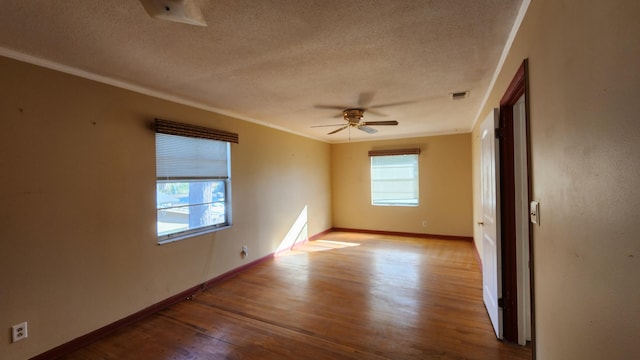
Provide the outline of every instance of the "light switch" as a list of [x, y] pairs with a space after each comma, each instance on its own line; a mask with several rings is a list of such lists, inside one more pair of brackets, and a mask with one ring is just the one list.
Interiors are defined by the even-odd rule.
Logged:
[[531, 223], [538, 224], [539, 227], [540, 223], [539, 204], [539, 203], [535, 201], [531, 201], [530, 206], [530, 219]]

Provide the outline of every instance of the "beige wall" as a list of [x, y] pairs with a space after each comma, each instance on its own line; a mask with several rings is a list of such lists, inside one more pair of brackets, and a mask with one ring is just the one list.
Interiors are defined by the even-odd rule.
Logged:
[[[374, 230], [461, 236], [472, 236], [471, 134], [460, 134], [384, 141], [333, 144], [331, 150], [333, 222], [334, 227]], [[391, 207], [371, 205], [370, 184], [370, 159], [367, 151], [375, 149], [397, 149], [419, 147], [423, 150], [419, 157], [420, 197], [420, 205], [416, 207]], [[422, 226], [423, 219], [427, 221], [427, 227]]]
[[[0, 270], [0, 328], [5, 329], [0, 344], [0, 359], [26, 359], [117, 320], [197, 284], [273, 252], [306, 205], [309, 214], [308, 233], [313, 234], [331, 227], [330, 191], [330, 145], [253, 124], [0, 57], [0, 169], [0, 186], [2, 190]], [[155, 156], [154, 133], [147, 125], [155, 117], [209, 126], [239, 133], [240, 145], [232, 144], [233, 228], [161, 246], [156, 245], [155, 226]], [[23, 321], [29, 321], [29, 339], [13, 344], [9, 344], [8, 327]], [[249, 248], [249, 257], [241, 260], [239, 253], [245, 243]]]
[[[4, 198], [0, 213], [0, 327], [29, 321], [29, 339], [15, 344], [0, 340], [0, 354], [7, 358], [25, 359], [121, 318], [198, 283], [274, 251], [301, 210], [308, 205], [310, 235], [333, 226], [468, 236], [477, 232], [472, 227], [469, 173], [473, 167], [473, 188], [478, 189], [476, 130], [473, 134], [473, 166], [470, 157], [443, 150], [471, 152], [472, 140], [468, 134], [384, 142], [328, 145], [223, 116], [0, 58], [0, 186]], [[634, 0], [604, 1], [533, 0], [481, 119], [496, 105], [524, 57], [530, 60], [532, 181], [534, 199], [541, 203], [541, 226], [534, 229], [536, 334], [538, 359], [623, 359], [640, 357], [640, 277], [639, 166], [640, 140], [639, 112], [640, 4]], [[155, 245], [154, 142], [146, 123], [156, 116], [239, 132], [241, 144], [232, 146], [234, 229], [162, 246]], [[390, 223], [388, 214], [369, 205], [367, 151], [374, 146], [401, 146], [423, 144], [422, 170], [440, 164], [422, 179], [445, 174], [452, 184], [438, 178], [421, 188], [421, 207], [408, 210]], [[237, 256], [241, 245], [248, 244], [251, 256], [245, 261]], [[455, 200], [443, 201], [449, 193]]]
[[[640, 224], [639, 220], [640, 194], [638, 187], [640, 176], [640, 90], [640, 20], [640, 3], [634, 0], [616, 1], [577, 1], [533, 0], [481, 118], [497, 105], [509, 82], [524, 58], [529, 58], [530, 73], [530, 114], [533, 199], [540, 202], [541, 223], [533, 232], [535, 274], [536, 348], [539, 359], [640, 359]], [[474, 132], [474, 164], [479, 161], [478, 128]], [[474, 172], [474, 189], [479, 189], [479, 173]], [[479, 192], [475, 192], [476, 214], [478, 219]]]

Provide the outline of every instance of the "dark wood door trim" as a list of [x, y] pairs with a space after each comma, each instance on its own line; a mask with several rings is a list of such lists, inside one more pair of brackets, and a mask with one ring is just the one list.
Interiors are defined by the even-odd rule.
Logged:
[[503, 321], [503, 331], [504, 339], [511, 342], [517, 342], [518, 338], [517, 299], [517, 280], [516, 243], [515, 188], [514, 147], [512, 105], [500, 105], [500, 128], [501, 136], [499, 141], [500, 147], [500, 188], [501, 232], [502, 277]]
[[[500, 154], [501, 230], [502, 258], [502, 293], [504, 306], [503, 311], [503, 334], [506, 341], [517, 342], [518, 338], [517, 297], [517, 271], [516, 234], [515, 183], [513, 107], [521, 96], [525, 95], [525, 128], [527, 132], [527, 156], [530, 156], [529, 133], [528, 65], [529, 60], [525, 59], [517, 71], [500, 102]], [[534, 320], [533, 283], [533, 269], [530, 265], [531, 309], [531, 332], [533, 341], [535, 334]], [[531, 227], [529, 226], [529, 235], [530, 264], [532, 265], [533, 253], [531, 243]], [[531, 199], [531, 180], [527, 178], [529, 197]], [[530, 172], [530, 162], [528, 158], [526, 165]]]

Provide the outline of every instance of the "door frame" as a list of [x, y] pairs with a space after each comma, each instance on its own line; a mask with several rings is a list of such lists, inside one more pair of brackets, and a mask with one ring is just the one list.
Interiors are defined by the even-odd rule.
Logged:
[[[521, 220], [516, 218], [515, 183], [514, 149], [515, 143], [513, 116], [513, 107], [523, 95], [525, 100], [525, 122], [523, 127], [525, 132], [526, 144], [520, 144], [526, 146], [527, 192], [527, 198], [532, 199], [531, 172], [529, 114], [529, 98], [528, 59], [525, 59], [522, 63], [500, 101], [500, 114], [499, 127], [500, 139], [499, 143], [500, 149], [500, 197], [501, 215], [502, 273], [503, 321], [503, 333], [505, 341], [518, 342], [518, 277], [516, 222]], [[532, 344], [535, 344], [534, 267], [531, 223], [527, 221], [529, 237], [529, 284], [530, 288], [531, 338]], [[535, 360], [535, 346], [533, 346], [533, 357]]]

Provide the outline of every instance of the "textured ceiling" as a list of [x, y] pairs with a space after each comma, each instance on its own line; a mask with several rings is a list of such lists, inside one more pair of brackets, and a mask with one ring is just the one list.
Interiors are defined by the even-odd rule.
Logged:
[[[106, 1], [102, 0], [3, 0], [0, 15], [0, 54], [62, 69], [193, 105], [221, 112], [330, 142], [382, 139], [469, 131], [483, 100], [523, 0], [379, 0], [323, 1], [301, 0], [247, 0], [197, 1], [208, 27], [194, 26], [150, 18], [140, 2], [133, 0]], [[365, 113], [364, 121], [399, 120], [399, 126], [379, 126], [378, 133], [371, 135], [355, 129], [327, 135], [334, 128], [310, 126], [347, 123], [339, 115], [340, 111], [320, 106], [356, 107], [360, 101], [372, 106], [391, 104], [396, 106], [376, 108], [378, 114]], [[449, 93], [469, 90], [469, 96], [463, 100], [451, 100]]]

